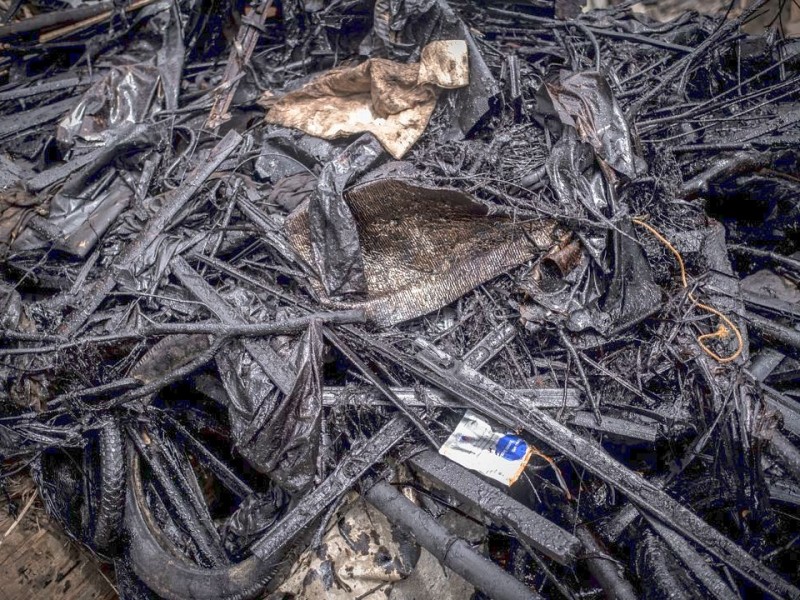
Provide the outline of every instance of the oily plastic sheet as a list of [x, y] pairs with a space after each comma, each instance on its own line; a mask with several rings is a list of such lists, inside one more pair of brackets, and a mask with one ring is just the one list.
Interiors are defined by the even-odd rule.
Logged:
[[[545, 312], [536, 309], [526, 310], [526, 319], [536, 321], [562, 314], [566, 328], [573, 332], [583, 332], [590, 329], [604, 336], [634, 323], [658, 310], [662, 301], [662, 293], [654, 281], [651, 268], [629, 221], [618, 224], [619, 230], [610, 231], [603, 259], [610, 266], [608, 275], [603, 273], [599, 265], [585, 256], [583, 260], [587, 262], [584, 270], [577, 268], [563, 277], [550, 257], [542, 261], [547, 270], [539, 281], [529, 282], [523, 286]], [[579, 271], [582, 275], [577, 280], [574, 276]]]
[[21, 296], [14, 288], [5, 284], [0, 284], [0, 328], [11, 330], [15, 330], [23, 316], [24, 312]]
[[644, 171], [646, 166], [643, 160], [635, 154], [628, 125], [606, 79], [602, 74], [594, 72], [583, 72], [573, 73], [562, 69], [555, 78], [544, 83], [553, 110], [563, 124], [575, 128], [581, 140], [591, 145], [599, 157], [617, 172], [631, 178]]
[[180, 334], [163, 338], [153, 346], [141, 357], [130, 371], [128, 376], [138, 380], [143, 383], [149, 383], [158, 379], [172, 370], [180, 368], [190, 363], [199, 354], [207, 350], [210, 344], [209, 336], [202, 334]]
[[274, 526], [285, 513], [290, 499], [289, 495], [276, 486], [270, 485], [268, 491], [264, 493], [255, 493], [245, 498], [237, 509], [226, 522], [220, 533], [224, 547], [231, 557], [242, 558], [249, 546]]
[[577, 139], [574, 130], [567, 128], [559, 140], [555, 143], [545, 164], [550, 183], [560, 203], [570, 213], [581, 213], [581, 207], [593, 215], [597, 215], [609, 207], [604, 180], [595, 160], [595, 153], [589, 145]]
[[260, 180], [269, 181], [274, 183], [291, 176], [304, 173], [308, 174], [308, 168], [302, 161], [295, 157], [287, 151], [273, 144], [269, 141], [265, 141], [262, 146], [260, 154], [255, 163], [254, 170]]
[[[546, 168], [554, 194], [569, 214], [580, 214], [579, 205], [600, 222], [606, 221], [615, 208], [611, 198], [617, 182], [613, 173], [602, 165], [607, 165], [619, 173], [633, 178], [647, 166], [634, 152], [628, 125], [603, 75], [592, 72], [572, 73], [560, 70], [557, 77], [545, 82], [543, 87], [546, 93], [539, 96], [541, 116], [556, 115], [563, 126], [560, 138], [554, 145], [546, 162]], [[580, 287], [567, 292], [563, 287], [540, 300], [552, 310], [569, 315], [567, 326], [574, 331], [581, 331], [590, 327], [604, 335], [615, 329], [636, 321], [653, 312], [661, 303], [661, 291], [654, 281], [651, 268], [636, 238], [630, 220], [616, 219], [616, 226], [609, 231], [603, 261], [609, 266], [602, 268], [594, 262], [589, 265]], [[576, 298], [585, 299], [577, 306], [573, 305]], [[565, 301], [571, 306], [558, 306]]]
[[195, 237], [179, 237], [175, 235], [165, 234], [147, 247], [140, 257], [128, 264], [115, 267], [116, 279], [121, 286], [141, 292], [152, 292], [169, 270], [170, 264], [175, 257], [181, 255], [189, 248], [196, 245], [205, 234], [201, 234]]
[[146, 122], [162, 104], [157, 97], [161, 91], [163, 104], [167, 110], [176, 110], [184, 56], [183, 40], [180, 33], [179, 16], [169, 4], [158, 3], [145, 8], [139, 18], [155, 13], [141, 33], [122, 56], [116, 58], [107, 75], [86, 90], [78, 103], [58, 124], [56, 138], [62, 145], [71, 146], [78, 141], [93, 144], [107, 143], [114, 129]]
[[273, 104], [266, 116], [267, 122], [296, 128], [312, 135], [328, 139], [334, 139], [364, 132], [371, 132], [395, 158], [401, 158], [422, 135], [434, 110], [440, 89], [452, 89], [466, 86], [469, 82], [469, 63], [466, 43], [461, 40], [434, 41], [423, 47], [419, 63], [404, 64], [380, 58], [370, 59], [355, 67], [342, 67], [326, 72], [298, 90], [286, 94]]
[[[12, 218], [7, 225], [14, 225], [12, 249], [17, 252], [41, 248], [51, 245], [56, 249], [83, 259], [95, 246], [98, 241], [130, 203], [134, 195], [120, 178], [115, 178], [112, 172], [107, 172], [105, 177], [86, 187], [82, 185], [70, 185], [71, 181], [88, 179], [87, 170], [75, 174], [47, 204], [49, 211], [47, 222], [54, 233], [49, 237], [31, 228], [20, 228], [32, 213], [20, 213], [18, 205], [16, 211], [9, 211]], [[113, 142], [109, 140], [109, 149], [118, 148], [123, 149], [141, 141], [126, 139], [121, 141], [117, 138], [127, 138], [124, 131], [117, 131]], [[108, 157], [98, 157], [95, 163], [88, 165], [86, 169], [99, 168]], [[71, 193], [68, 188], [80, 188], [79, 193]], [[4, 234], [0, 227], [0, 235]]]
[[[381, 325], [394, 324], [432, 312], [454, 301], [477, 286], [527, 260], [551, 243], [552, 222], [520, 223], [506, 215], [490, 215], [487, 207], [461, 191], [442, 188], [430, 188], [403, 180], [382, 179], [355, 186], [345, 194], [345, 200], [352, 213], [357, 228], [364, 265], [367, 293], [366, 301], [350, 303], [335, 302], [326, 296], [320, 284], [318, 292], [323, 301], [333, 306], [363, 308], [368, 318]], [[286, 219], [288, 238], [298, 254], [309, 264], [317, 267], [312, 248], [309, 223], [309, 203], [304, 203]]]
[[366, 294], [366, 286], [363, 261], [357, 227], [350, 208], [343, 198], [344, 189], [352, 180], [375, 164], [382, 154], [380, 146], [371, 135], [363, 135], [324, 167], [308, 203], [308, 221], [313, 261], [327, 295], [331, 297]]
[[314, 193], [317, 188], [318, 179], [312, 174], [305, 171], [279, 179], [270, 191], [267, 199], [270, 204], [278, 206], [288, 213], [294, 210], [297, 206]]
[[[418, 58], [418, 50], [430, 40], [433, 28], [441, 11], [436, 0], [375, 0], [373, 17], [373, 30], [361, 44], [361, 53], [368, 56], [385, 56], [393, 60], [404, 62]], [[422, 23], [427, 24], [423, 28]]]
[[604, 29], [635, 34], [647, 34], [659, 33], [664, 41], [691, 47], [698, 45], [718, 27], [717, 21], [710, 15], [699, 15], [688, 12], [683, 12], [678, 16], [667, 21], [662, 18], [655, 20], [649, 16], [635, 13], [613, 15], [609, 13], [599, 13], [592, 26], [600, 29]]
[[608, 331], [611, 326], [609, 316], [598, 309], [598, 304], [605, 291], [605, 282], [603, 277], [598, 277], [589, 263], [589, 259], [584, 251], [582, 259], [583, 267], [576, 268], [565, 276], [560, 276], [558, 268], [554, 269], [549, 259], [543, 259], [537, 277], [530, 277], [522, 286], [532, 300], [532, 304], [522, 305], [520, 310], [523, 320], [528, 322], [528, 327], [537, 327], [554, 320], [561, 321], [567, 329], [573, 332], [584, 332], [591, 330], [602, 334]]
[[266, 468], [259, 462], [262, 457], [255, 450], [255, 441], [259, 431], [277, 403], [279, 391], [275, 387], [268, 376], [247, 351], [237, 344], [221, 350], [215, 357], [221, 380], [229, 398], [228, 412], [231, 425], [231, 432], [235, 445], [252, 466], [262, 472], [266, 472]]
[[274, 411], [261, 434], [265, 452], [270, 458], [267, 465], [272, 467], [272, 478], [285, 489], [298, 492], [305, 491], [313, 484], [321, 435], [322, 393], [322, 352], [324, 347], [321, 324], [315, 322], [307, 331], [301, 343], [295, 384], [290, 394], [284, 397]]
[[773, 299], [791, 305], [800, 304], [800, 290], [794, 281], [786, 277], [783, 277], [770, 270], [766, 270], [762, 269], [755, 272], [741, 280], [741, 289], [756, 296], [760, 296], [766, 299]]
[[655, 283], [650, 265], [634, 233], [633, 225], [628, 220], [619, 224], [619, 229], [611, 232], [611, 242], [607, 247], [611, 254], [610, 261], [613, 266], [612, 277], [603, 300], [603, 310], [610, 315], [612, 324], [617, 328], [636, 321], [660, 308], [662, 297], [661, 289]]
[[[606, 274], [594, 261], [588, 265], [584, 278], [576, 285], [561, 287], [550, 285], [553, 289], [537, 291], [538, 301], [553, 312], [568, 315], [567, 326], [571, 331], [583, 331], [589, 327], [604, 335], [618, 328], [634, 322], [653, 312], [661, 304], [661, 291], [654, 281], [651, 268], [638, 242], [629, 220], [618, 220], [615, 228], [610, 230], [604, 245], [603, 262], [608, 265]], [[565, 128], [562, 137], [554, 145], [546, 165], [552, 188], [561, 204], [572, 214], [583, 208], [592, 216], [603, 220], [612, 207], [609, 196], [609, 185], [595, 160], [595, 152], [591, 146], [579, 140], [573, 128]]]
[[323, 344], [319, 324], [309, 327], [298, 347], [299, 355], [294, 362], [297, 366], [295, 383], [289, 395], [280, 394], [271, 384], [268, 377], [244, 350], [235, 349], [218, 354], [217, 361], [222, 379], [231, 401], [229, 408], [232, 432], [239, 452], [258, 470], [268, 474], [276, 483], [289, 492], [305, 491], [313, 482], [319, 445], [322, 404], [321, 363]]
[[159, 80], [159, 69], [154, 65], [144, 64], [114, 66], [106, 76], [87, 90], [83, 95], [77, 106], [59, 123], [56, 134], [58, 141], [65, 145], [72, 145], [79, 139], [84, 142], [101, 143], [107, 141], [109, 128], [127, 124], [131, 125], [144, 122], [150, 115]]
[[55, 243], [56, 248], [81, 258], [85, 257], [94, 247], [98, 241], [120, 214], [126, 209], [133, 198], [133, 193], [119, 178], [111, 187], [91, 201], [75, 203], [68, 212], [62, 214], [55, 209], [62, 208], [55, 200], [51, 205], [50, 222], [57, 222], [62, 235]]

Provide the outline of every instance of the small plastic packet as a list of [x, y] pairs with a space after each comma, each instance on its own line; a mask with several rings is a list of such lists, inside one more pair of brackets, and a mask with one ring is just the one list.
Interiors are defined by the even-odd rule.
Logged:
[[478, 472], [490, 478], [509, 486], [519, 478], [534, 451], [527, 442], [519, 436], [495, 429], [492, 425], [477, 414], [468, 410], [458, 425], [439, 450], [440, 454], [467, 468]]

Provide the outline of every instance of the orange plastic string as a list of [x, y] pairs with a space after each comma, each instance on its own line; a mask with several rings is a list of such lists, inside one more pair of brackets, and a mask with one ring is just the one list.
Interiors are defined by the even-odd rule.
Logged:
[[[727, 363], [736, 360], [744, 350], [744, 341], [740, 331], [730, 318], [715, 308], [699, 301], [691, 291], [687, 295], [695, 306], [717, 316], [721, 322], [714, 332], [701, 335], [696, 338], [699, 345], [704, 352], [719, 363]], [[633, 218], [632, 222], [646, 229], [667, 248], [671, 251], [676, 258], [680, 270], [683, 289], [688, 289], [688, 284], [685, 265], [683, 258], [679, 251], [655, 228], [641, 219]], [[731, 331], [736, 338], [738, 346], [734, 353], [725, 357], [720, 356], [705, 344], [705, 340], [714, 339], [726, 339], [730, 337]]]
[[552, 469], [558, 481], [560, 486], [566, 494], [567, 500], [572, 500], [572, 496], [564, 478], [558, 466], [552, 458], [539, 451], [537, 448], [531, 445], [530, 448], [532, 454], [538, 456], [546, 461]]

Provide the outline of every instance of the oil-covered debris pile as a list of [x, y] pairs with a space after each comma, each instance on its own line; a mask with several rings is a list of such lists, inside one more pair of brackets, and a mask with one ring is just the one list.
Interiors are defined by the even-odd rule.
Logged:
[[210, 599], [275, 598], [800, 598], [797, 523], [800, 500], [800, 291], [799, 217], [800, 42], [782, 37], [779, 19], [760, 37], [744, 33], [741, 26], [770, 7], [757, 1], [734, 17], [687, 14], [662, 24], [621, 7], [581, 13], [575, 1], [461, 3], [433, 0], [208, 2], [197, 0], [80, 3], [9, 1], [0, 30], [0, 269], [0, 441], [1, 475], [30, 471], [43, 503], [69, 533], [113, 566], [122, 598]]

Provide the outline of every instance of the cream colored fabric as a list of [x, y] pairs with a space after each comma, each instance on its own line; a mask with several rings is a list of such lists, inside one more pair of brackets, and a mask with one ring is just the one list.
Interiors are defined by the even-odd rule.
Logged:
[[358, 66], [333, 69], [318, 77], [298, 90], [287, 94], [275, 101], [266, 115], [267, 122], [296, 128], [314, 136], [331, 139], [370, 131], [394, 158], [400, 159], [422, 135], [434, 110], [439, 90], [463, 87], [470, 83], [467, 44], [462, 40], [433, 41], [422, 49], [420, 63], [404, 64], [384, 59], [370, 59]]

